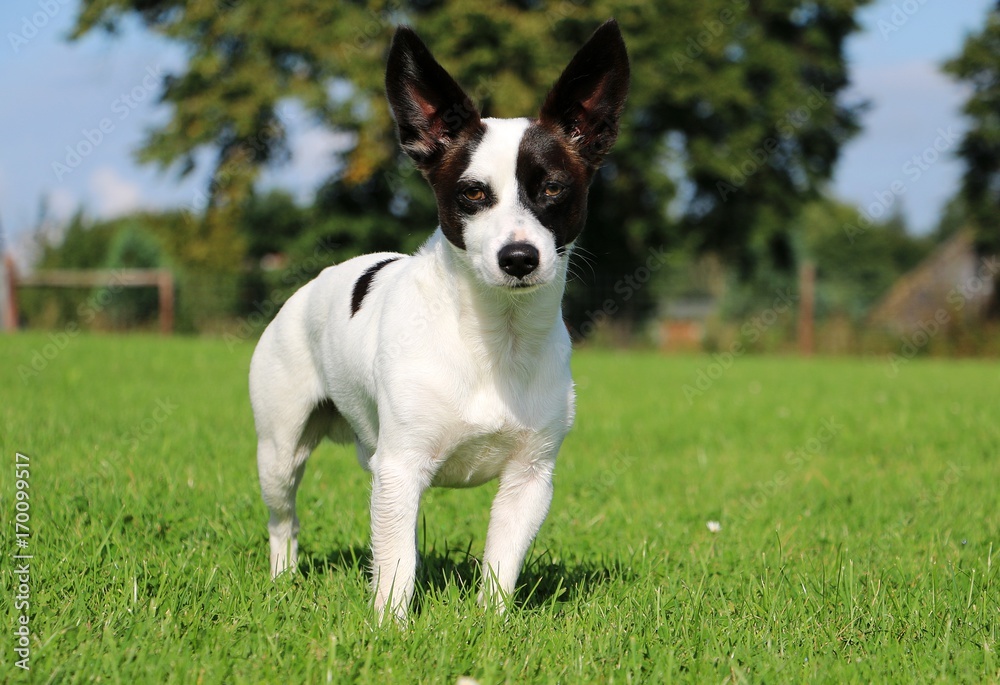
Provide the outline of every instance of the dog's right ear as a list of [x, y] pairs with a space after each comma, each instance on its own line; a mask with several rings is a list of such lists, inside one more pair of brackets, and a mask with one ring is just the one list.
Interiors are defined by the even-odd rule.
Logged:
[[479, 112], [469, 97], [434, 57], [412, 29], [402, 26], [396, 29], [389, 53], [386, 74], [386, 93], [395, 118], [402, 148], [415, 162], [419, 169], [425, 171], [434, 166], [444, 151], [459, 138], [482, 128]]
[[567, 135], [593, 172], [601, 163], [603, 157], [612, 147], [617, 137], [619, 124], [629, 87], [630, 71], [628, 54], [619, 26], [613, 18], [599, 27], [584, 46], [578, 51], [546, 97], [539, 116], [541, 123], [557, 128]]

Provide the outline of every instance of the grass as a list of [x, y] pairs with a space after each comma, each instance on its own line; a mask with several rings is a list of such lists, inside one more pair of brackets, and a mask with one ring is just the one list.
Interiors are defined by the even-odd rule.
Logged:
[[[475, 606], [475, 588], [493, 486], [464, 491], [434, 490], [425, 498], [420, 538], [424, 564], [414, 620], [407, 629], [375, 629], [366, 581], [368, 481], [349, 450], [324, 444], [311, 459], [299, 498], [304, 573], [272, 583], [267, 576], [266, 514], [256, 484], [253, 431], [245, 385], [251, 345], [208, 340], [83, 336], [68, 339], [60, 352], [45, 334], [0, 337], [0, 419], [3, 591], [0, 682], [25, 677], [14, 665], [14, 450], [30, 455], [31, 681], [56, 683], [445, 682], [469, 674], [481, 683], [584, 682], [1000, 682], [1000, 460], [1000, 365], [994, 362], [910, 361], [892, 378], [884, 360], [741, 358], [724, 370], [711, 358], [582, 351], [574, 358], [579, 400], [577, 425], [562, 449], [552, 510], [527, 562], [515, 609], [500, 618]], [[704, 391], [688, 400], [683, 389], [700, 378]], [[21, 379], [37, 351], [38, 374]]]

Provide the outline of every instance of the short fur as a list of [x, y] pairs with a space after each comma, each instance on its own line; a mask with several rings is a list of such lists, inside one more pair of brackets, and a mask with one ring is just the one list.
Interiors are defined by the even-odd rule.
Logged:
[[568, 260], [585, 221], [588, 185], [615, 137], [629, 82], [628, 57], [616, 22], [603, 24], [574, 58], [547, 97], [538, 119], [485, 119], [410, 28], [398, 28], [388, 58], [386, 87], [402, 146], [431, 184], [437, 197], [440, 227], [414, 256], [386, 253], [361, 256], [327, 269], [291, 297], [262, 335], [250, 365], [250, 392], [258, 438], [257, 458], [262, 495], [270, 511], [270, 566], [273, 576], [296, 566], [298, 522], [294, 499], [309, 455], [322, 437], [355, 442], [360, 463], [372, 473], [371, 511], [374, 603], [379, 616], [405, 617], [413, 591], [417, 560], [415, 534], [421, 495], [430, 486], [465, 487], [500, 478], [486, 539], [482, 601], [501, 608], [514, 589], [523, 559], [549, 508], [556, 454], [574, 419], [574, 394], [569, 365], [571, 344], [560, 313]]

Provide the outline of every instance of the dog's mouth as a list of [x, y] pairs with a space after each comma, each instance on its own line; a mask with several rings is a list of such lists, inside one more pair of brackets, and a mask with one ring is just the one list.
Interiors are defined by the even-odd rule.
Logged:
[[527, 293], [537, 289], [544, 284], [536, 281], [518, 281], [504, 283], [501, 287], [506, 290], [521, 293]]

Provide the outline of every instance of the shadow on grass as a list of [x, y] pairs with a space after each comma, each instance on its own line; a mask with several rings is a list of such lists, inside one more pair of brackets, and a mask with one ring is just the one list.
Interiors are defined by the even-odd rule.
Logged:
[[[514, 606], [528, 610], [588, 597], [602, 586], [612, 583], [629, 583], [635, 579], [634, 573], [618, 559], [609, 564], [592, 562], [568, 563], [553, 560], [548, 551], [537, 555], [531, 554], [518, 580], [518, 588], [514, 597]], [[461, 597], [477, 596], [481, 585], [481, 560], [471, 553], [472, 541], [464, 548], [450, 548], [446, 542], [443, 550], [433, 549], [421, 553], [413, 609], [419, 613], [426, 595], [439, 595], [456, 587]], [[313, 574], [323, 575], [327, 573], [355, 573], [367, 578], [371, 563], [371, 551], [367, 546], [356, 545], [331, 551], [325, 555], [313, 553], [305, 549], [300, 557], [299, 570], [305, 580]]]
[[330, 573], [339, 573], [348, 572], [366, 575], [371, 563], [371, 554], [369, 546], [355, 545], [335, 550], [325, 555], [310, 550], [304, 547], [300, 549], [298, 569], [303, 578], [307, 579], [314, 574], [321, 576]]

